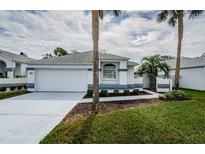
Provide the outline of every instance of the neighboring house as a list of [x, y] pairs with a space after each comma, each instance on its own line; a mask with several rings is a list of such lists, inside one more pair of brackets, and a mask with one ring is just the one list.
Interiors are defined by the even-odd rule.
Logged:
[[[200, 56], [202, 57], [191, 58], [187, 58], [183, 57], [181, 58], [180, 75], [180, 82], [179, 84], [181, 88], [185, 88], [199, 90], [205, 91], [205, 55]], [[171, 72], [170, 73], [174, 84], [174, 79], [176, 64], [176, 59], [172, 59], [172, 60], [165, 61], [169, 64], [171, 68]]]
[[[27, 69], [28, 75], [28, 90], [33, 91], [69, 91], [74, 92], [87, 91], [88, 89], [92, 89], [93, 78], [93, 60], [92, 62], [93, 56], [93, 52], [89, 51], [80, 53], [47, 59], [37, 60], [30, 62]], [[109, 90], [120, 89], [120, 90], [127, 89], [132, 89], [142, 87], [142, 85], [136, 84], [134, 82], [134, 66], [138, 65], [137, 63], [129, 61], [129, 58], [119, 56], [106, 53], [99, 53], [100, 60], [99, 67], [100, 68], [99, 73], [99, 77], [100, 89], [105, 89]]]
[[26, 71], [27, 63], [30, 61], [34, 60], [34, 59], [26, 57], [23, 55], [19, 55], [6, 51], [0, 50], [0, 78], [15, 78], [17, 76], [24, 76], [26, 75]]

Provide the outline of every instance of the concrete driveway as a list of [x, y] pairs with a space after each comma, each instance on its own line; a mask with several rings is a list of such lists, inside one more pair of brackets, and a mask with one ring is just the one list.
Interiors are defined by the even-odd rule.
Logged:
[[81, 100], [85, 93], [77, 93], [55, 92], [34, 92], [36, 93], [31, 93], [23, 95], [0, 101], [0, 143], [37, 143], [55, 127], [73, 107]]

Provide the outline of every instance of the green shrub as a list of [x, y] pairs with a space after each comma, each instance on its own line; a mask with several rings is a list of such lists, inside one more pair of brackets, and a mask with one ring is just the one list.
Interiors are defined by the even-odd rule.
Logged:
[[134, 95], [139, 95], [139, 89], [134, 89], [133, 92]]
[[129, 95], [129, 90], [124, 90], [123, 94], [124, 92], [124, 95]]
[[17, 75], [14, 77], [19, 78], [25, 78], [27, 76], [23, 75]]
[[24, 87], [22, 88], [27, 89], [27, 86], [25, 85], [22, 86]]
[[101, 97], [105, 97], [108, 96], [108, 91], [106, 90], [101, 90], [100, 95]]
[[160, 99], [170, 101], [176, 101], [187, 100], [191, 99], [191, 97], [187, 95], [187, 94], [182, 91], [178, 90], [173, 90], [175, 91], [171, 91], [164, 94], [164, 96], [161, 96]]
[[0, 90], [1, 92], [5, 92], [7, 88], [8, 87], [1, 87]]
[[24, 87], [22, 86], [18, 86], [17, 89], [20, 90]]
[[12, 91], [16, 89], [16, 86], [11, 86], [13, 87], [10, 87], [11, 92]]
[[89, 97], [93, 97], [93, 90], [87, 90], [87, 94]]
[[117, 95], [119, 94], [119, 90], [114, 90], [114, 94]]

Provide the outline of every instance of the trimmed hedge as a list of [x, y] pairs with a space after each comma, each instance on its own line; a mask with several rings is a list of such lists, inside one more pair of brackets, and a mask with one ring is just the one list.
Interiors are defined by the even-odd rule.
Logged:
[[114, 90], [114, 94], [117, 95], [119, 94], [119, 90]]
[[18, 86], [17, 89], [20, 90], [24, 87], [22, 86]]
[[100, 95], [101, 97], [105, 97], [108, 96], [108, 90], [101, 90]]
[[129, 95], [129, 90], [124, 90], [124, 92], [122, 92], [126, 95]]
[[134, 89], [132, 93], [135, 95], [139, 95], [140, 91], [139, 93], [139, 89]]
[[93, 97], [93, 90], [87, 90], [87, 94], [89, 97]]
[[10, 87], [11, 92], [12, 91], [16, 89], [16, 86], [11, 86], [13, 87]]
[[0, 90], [1, 92], [5, 92], [7, 89], [7, 87], [1, 87]]
[[165, 95], [160, 97], [161, 100], [171, 101], [175, 101], [190, 100], [191, 98], [191, 97], [187, 95], [187, 94], [180, 90], [175, 90], [168, 92], [164, 94]]

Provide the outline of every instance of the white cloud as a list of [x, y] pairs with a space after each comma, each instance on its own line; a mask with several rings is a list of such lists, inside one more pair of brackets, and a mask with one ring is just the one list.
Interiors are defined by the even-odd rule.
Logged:
[[[41, 58], [41, 55], [52, 51], [56, 46], [60, 46], [68, 50], [77, 49], [80, 51], [88, 50], [92, 49], [91, 22], [91, 14], [86, 14], [82, 11], [55, 11], [37, 12], [33, 13], [25, 11], [0, 11], [0, 49], [11, 51], [17, 53], [21, 51], [25, 52], [30, 56], [36, 58]], [[157, 14], [150, 11], [142, 11], [138, 12], [134, 11], [127, 12], [127, 16], [115, 21], [112, 16], [106, 16], [103, 21], [100, 21], [100, 49], [104, 49], [108, 52], [128, 57], [139, 62], [143, 56], [155, 54], [168, 54], [175, 55], [176, 53], [177, 37], [177, 27], [174, 28], [167, 25], [167, 23], [157, 23], [155, 16]], [[187, 19], [185, 21], [185, 25], [183, 45], [182, 52], [183, 56], [200, 56], [205, 50], [204, 46], [205, 42], [205, 17], [204, 15], [198, 19], [191, 21]]]

